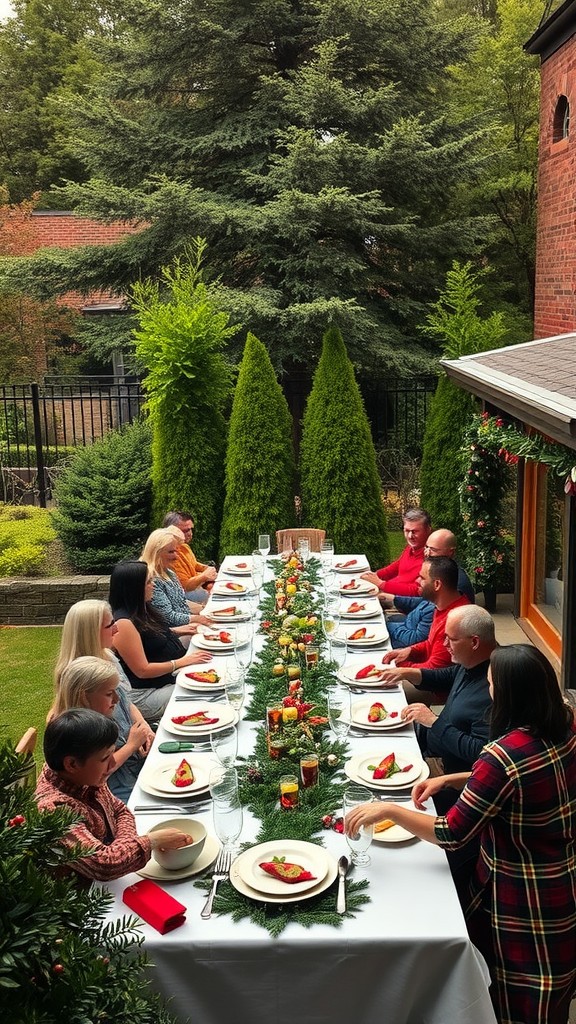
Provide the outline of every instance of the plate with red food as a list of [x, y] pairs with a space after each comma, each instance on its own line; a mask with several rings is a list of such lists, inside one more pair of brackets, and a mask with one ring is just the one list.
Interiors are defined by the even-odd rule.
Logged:
[[336, 634], [341, 640], [345, 640], [348, 646], [355, 647], [373, 646], [383, 644], [389, 639], [388, 630], [383, 622], [378, 622], [371, 625], [363, 626], [356, 628], [350, 625], [341, 625]]
[[362, 620], [376, 617], [383, 616], [382, 608], [379, 601], [374, 599], [365, 599], [359, 600], [355, 598], [346, 605], [343, 601], [340, 612], [341, 618], [346, 619], [358, 619]]
[[388, 750], [361, 756], [357, 763], [356, 771], [358, 776], [364, 784], [368, 783], [372, 788], [401, 788], [412, 784], [420, 777], [424, 763], [420, 753], [415, 750], [392, 751]]
[[[371, 656], [369, 655], [351, 660], [338, 671], [337, 675], [340, 681], [348, 685], [368, 690], [373, 689], [384, 689], [383, 681], [385, 674], [385, 666], [382, 665], [381, 656], [377, 653]], [[396, 683], [392, 686], [385, 688], [387, 692], [400, 690], [400, 684]]]
[[378, 695], [377, 699], [361, 700], [353, 703], [351, 711], [351, 721], [354, 726], [369, 731], [377, 731], [410, 727], [401, 717], [402, 708], [406, 706], [405, 694], [394, 693]]
[[250, 613], [238, 603], [232, 603], [211, 601], [206, 604], [203, 614], [207, 616], [214, 622], [222, 622], [226, 623], [243, 622], [250, 619]]
[[228, 556], [224, 561], [221, 568], [224, 573], [235, 576], [250, 576], [252, 571], [252, 557], [238, 557]]
[[219, 703], [195, 701], [191, 698], [190, 702], [171, 703], [162, 720], [163, 727], [172, 734], [189, 736], [195, 733], [202, 734], [216, 732], [231, 725], [236, 724], [238, 717], [234, 709], [228, 703]]
[[202, 630], [192, 636], [192, 644], [197, 648], [215, 652], [232, 651], [235, 645], [235, 631], [228, 628], [220, 628], [216, 625], [213, 629], [209, 627], [202, 627]]
[[141, 789], [149, 795], [185, 799], [189, 795], [196, 796], [209, 790], [209, 773], [215, 762], [211, 754], [177, 753], [162, 756], [162, 760], [149, 763], [145, 761], [138, 779]]
[[245, 596], [248, 592], [248, 588], [244, 583], [240, 583], [234, 580], [219, 580], [213, 585], [212, 594], [222, 597], [229, 597], [233, 599], [239, 597]]
[[330, 887], [337, 875], [337, 860], [320, 846], [309, 842], [297, 840], [276, 840], [259, 844], [242, 853], [232, 864], [230, 878], [232, 885], [240, 892], [257, 901], [269, 903], [288, 903], [310, 898]]
[[353, 555], [349, 556], [342, 556], [335, 561], [333, 567], [335, 572], [339, 573], [348, 574], [360, 573], [369, 571], [369, 564], [365, 556], [359, 555]]
[[[416, 838], [411, 831], [402, 826], [396, 824], [389, 819], [385, 818], [374, 825], [373, 841], [379, 843], [395, 843], [412, 841]], [[402, 806], [410, 810], [416, 810], [413, 804], [403, 803]], [[386, 803], [382, 804], [383, 814], [385, 812]], [[390, 799], [393, 800], [393, 795]]]
[[353, 577], [352, 579], [344, 579], [340, 581], [339, 590], [340, 594], [345, 597], [374, 596], [379, 593], [379, 588], [367, 580], [360, 578]]
[[225, 686], [225, 659], [219, 659], [218, 669], [214, 668], [211, 663], [188, 666], [180, 670], [176, 677], [177, 684], [185, 689], [197, 692], [215, 692], [222, 691]]

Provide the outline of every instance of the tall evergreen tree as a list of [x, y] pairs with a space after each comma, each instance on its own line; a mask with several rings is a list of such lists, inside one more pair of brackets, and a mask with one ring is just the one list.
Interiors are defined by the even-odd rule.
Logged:
[[[437, 389], [431, 403], [426, 423], [420, 476], [421, 504], [430, 514], [434, 527], [451, 529], [457, 536], [463, 535], [459, 491], [462, 480], [461, 451], [464, 431], [468, 426], [477, 404], [473, 396], [458, 387], [441, 371]], [[509, 332], [504, 314], [500, 311], [485, 317], [482, 312], [481, 291], [486, 272], [474, 271], [470, 263], [462, 265], [455, 263], [447, 275], [445, 289], [429, 314], [424, 330], [441, 340], [444, 358], [452, 359], [497, 347], [503, 343]]]
[[236, 385], [229, 428], [226, 466], [224, 511], [220, 539], [220, 555], [239, 554], [254, 549], [258, 533], [268, 533], [273, 537], [276, 531], [293, 525], [295, 516], [294, 497], [295, 468], [292, 438], [292, 422], [287, 403], [276, 377], [266, 349], [258, 339], [249, 333], [247, 339]]
[[375, 452], [368, 422], [354, 373], [340, 331], [332, 327], [324, 335], [322, 351], [305, 411], [301, 447], [301, 492], [304, 518], [307, 525], [326, 530], [339, 552], [365, 552], [374, 567], [389, 563], [389, 547]]
[[427, 0], [303, 0], [204, 0], [120, 1], [125, 29], [107, 43], [98, 90], [88, 98], [74, 100], [78, 122], [74, 138], [77, 156], [91, 168], [91, 181], [58, 194], [84, 214], [141, 221], [144, 231], [114, 246], [43, 254], [11, 270], [32, 287], [61, 291], [73, 286], [123, 288], [140, 276], [155, 274], [197, 234], [208, 238], [213, 269], [221, 276], [222, 301], [235, 320], [248, 323], [270, 350], [275, 367], [316, 360], [318, 340], [327, 322], [337, 321], [346, 333], [354, 360], [371, 366], [376, 356], [398, 371], [421, 367], [428, 359], [426, 348], [414, 342], [414, 328], [450, 259], [475, 247], [481, 225], [450, 216], [451, 199], [474, 170], [476, 137], [447, 118], [445, 66], [464, 57], [467, 49], [468, 20], [443, 21]]
[[143, 384], [148, 396], [148, 406], [153, 430], [152, 457], [153, 513], [156, 526], [169, 509], [191, 509], [195, 518], [195, 541], [200, 558], [216, 558], [223, 500], [223, 486], [226, 445], [226, 424], [223, 413], [232, 385], [232, 372], [222, 353], [223, 343], [234, 331], [228, 325], [228, 316], [219, 310], [210, 289], [203, 281], [201, 266], [206, 243], [197, 238], [194, 248], [185, 257], [162, 269], [161, 283], [149, 280], [134, 286], [133, 297], [140, 328], [136, 332], [136, 355], [145, 372]]

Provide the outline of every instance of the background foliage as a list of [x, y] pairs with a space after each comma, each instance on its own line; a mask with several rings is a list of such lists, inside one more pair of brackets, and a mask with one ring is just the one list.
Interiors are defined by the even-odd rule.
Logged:
[[389, 546], [375, 453], [368, 422], [354, 373], [340, 332], [334, 327], [324, 334], [322, 354], [314, 376], [313, 387], [307, 403], [303, 423], [300, 469], [304, 525], [322, 529], [334, 540], [336, 551], [365, 552], [371, 564], [378, 567], [389, 562]]
[[295, 520], [294, 498], [295, 466], [292, 439], [292, 422], [287, 403], [276, 377], [266, 349], [258, 339], [249, 332], [238, 374], [229, 427], [225, 481], [225, 499], [220, 541], [220, 558], [227, 554], [242, 554], [254, 550], [259, 532], [271, 534], [273, 543], [276, 530], [292, 526]]

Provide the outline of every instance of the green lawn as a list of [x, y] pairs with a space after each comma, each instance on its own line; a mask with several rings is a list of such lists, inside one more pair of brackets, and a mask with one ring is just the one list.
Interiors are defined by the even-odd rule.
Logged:
[[406, 542], [403, 531], [389, 531], [388, 535], [390, 547], [391, 561], [395, 561], [400, 555], [406, 544]]
[[52, 702], [53, 686], [52, 676], [61, 637], [61, 627], [0, 627], [0, 663], [2, 667], [2, 685], [0, 689], [0, 721], [3, 727], [1, 738], [8, 738], [16, 742], [29, 727], [34, 726], [39, 730], [39, 741], [37, 749], [37, 763], [42, 764], [42, 740], [47, 712]]

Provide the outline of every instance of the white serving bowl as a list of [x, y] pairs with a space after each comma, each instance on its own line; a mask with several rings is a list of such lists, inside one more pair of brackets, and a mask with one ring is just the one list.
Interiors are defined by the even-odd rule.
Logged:
[[181, 870], [192, 865], [202, 852], [206, 839], [207, 834], [205, 826], [199, 821], [192, 818], [175, 818], [158, 823], [149, 830], [149, 834], [156, 831], [167, 828], [175, 828], [193, 837], [193, 844], [178, 849], [164, 850], [157, 849], [152, 851], [152, 857], [164, 870]]

